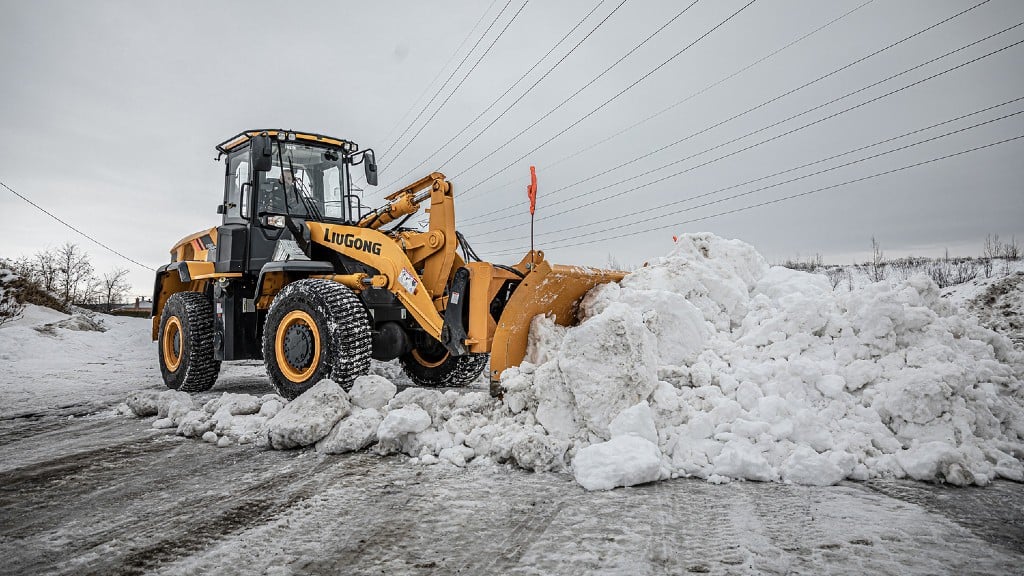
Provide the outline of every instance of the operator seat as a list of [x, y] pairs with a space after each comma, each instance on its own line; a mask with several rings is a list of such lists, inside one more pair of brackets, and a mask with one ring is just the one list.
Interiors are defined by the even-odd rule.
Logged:
[[277, 178], [268, 178], [261, 187], [260, 202], [259, 212], [268, 212], [280, 214], [286, 213], [286, 205], [285, 198], [286, 190], [283, 184]]

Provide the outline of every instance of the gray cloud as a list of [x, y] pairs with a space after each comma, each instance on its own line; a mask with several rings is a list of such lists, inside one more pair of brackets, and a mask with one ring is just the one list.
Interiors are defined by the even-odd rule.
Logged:
[[[338, 135], [383, 152], [391, 130], [488, 7], [482, 2], [246, 3], [10, 2], [0, 26], [1, 78], [0, 179], [103, 241], [154, 267], [167, 260], [170, 245], [192, 231], [215, 225], [223, 167], [212, 161], [214, 144], [246, 128], [288, 127]], [[877, 0], [834, 26], [654, 120], [550, 169], [540, 169], [539, 216], [558, 215], [538, 223], [539, 233], [621, 215], [763, 176], [1024, 95], [1024, 77], [1019, 70], [1024, 44], [808, 129], [632, 193], [593, 205], [602, 195], [656, 179], [673, 169], [638, 178], [637, 174], [730, 140], [1024, 20], [1024, 5], [1014, 0], [993, 0], [962, 17], [802, 91], [641, 161], [564, 192], [551, 192], [714, 124], [968, 7], [952, 0], [892, 2]], [[550, 249], [553, 260], [603, 265], [609, 254], [630, 265], [669, 251], [673, 233], [705, 230], [750, 241], [772, 260], [818, 252], [840, 261], [864, 256], [873, 234], [890, 253], [978, 252], [987, 232], [1023, 237], [1022, 140], [1000, 147], [767, 207], [578, 247]], [[457, 192], [467, 190], [599, 105], [745, 3], [703, 2], [523, 137], [503, 146], [507, 139], [561, 102], [681, 9], [681, 3], [631, 0], [556, 70], [461, 154], [444, 166], [437, 166], [517, 96], [618, 2], [606, 1], [573, 37], [488, 115], [414, 174], [440, 168], [452, 177]], [[525, 241], [486, 245], [489, 239], [523, 237], [528, 227], [524, 189], [530, 164], [546, 166], [680, 100], [860, 4], [860, 2], [760, 1], [664, 68], [583, 123], [459, 199], [457, 211], [466, 220], [516, 201], [523, 205], [490, 224], [464, 227], [482, 256], [527, 245]], [[452, 98], [400, 157], [381, 156], [382, 183], [392, 182], [449, 139], [549, 49], [594, 3], [532, 1]], [[1024, 133], [1023, 115], [912, 149], [728, 202], [650, 221], [646, 227], [660, 227], [851, 179]], [[0, 254], [15, 255], [72, 239], [90, 251], [101, 270], [125, 264], [5, 192], [0, 198], [5, 227]], [[1024, 38], [1024, 26], [795, 121], [676, 165], [681, 169], [780, 133]], [[642, 225], [623, 228], [623, 220], [571, 232], [601, 231], [587, 241], [646, 228]], [[945, 128], [954, 129], [1024, 107], [1019, 103]], [[131, 277], [139, 294], [150, 290], [150, 274], [137, 269]], [[522, 3], [515, 0], [480, 49]], [[943, 132], [938, 129], [877, 149], [882, 150]], [[555, 246], [566, 233], [541, 237], [540, 247]], [[492, 4], [477, 34], [505, 2]], [[624, 178], [630, 182], [601, 192], [593, 191]], [[578, 200], [546, 208], [573, 192]], [[488, 232], [515, 223], [522, 231]], [[367, 198], [376, 204], [385, 191], [370, 191]], [[469, 167], [502, 145], [489, 160]]]

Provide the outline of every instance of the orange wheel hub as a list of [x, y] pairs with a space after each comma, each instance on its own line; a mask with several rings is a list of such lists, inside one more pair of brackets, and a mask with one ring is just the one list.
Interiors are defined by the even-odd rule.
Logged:
[[167, 368], [170, 372], [175, 372], [180, 365], [181, 361], [182, 345], [182, 332], [180, 319], [176, 316], [170, 316], [166, 322], [164, 328], [164, 335], [161, 343], [164, 361]]
[[449, 352], [445, 351], [445, 353], [441, 355], [439, 359], [435, 360], [430, 360], [422, 355], [419, 350], [413, 349], [411, 353], [414, 359], [420, 364], [428, 368], [435, 368], [442, 365], [449, 357]]
[[309, 314], [302, 310], [294, 310], [285, 315], [278, 327], [275, 336], [275, 355], [278, 366], [284, 376], [291, 382], [300, 383], [310, 378], [317, 368], [321, 353], [321, 335], [315, 322]]

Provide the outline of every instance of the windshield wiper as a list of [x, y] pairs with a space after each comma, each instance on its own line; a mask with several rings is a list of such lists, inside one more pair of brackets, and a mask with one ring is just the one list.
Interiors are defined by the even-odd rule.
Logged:
[[289, 167], [292, 177], [292, 186], [293, 192], [299, 199], [307, 209], [307, 215], [311, 216], [318, 222], [323, 222], [324, 220], [315, 202], [306, 192], [305, 186], [303, 183], [303, 193], [299, 193], [296, 185], [298, 180], [295, 173], [291, 156], [289, 154]]

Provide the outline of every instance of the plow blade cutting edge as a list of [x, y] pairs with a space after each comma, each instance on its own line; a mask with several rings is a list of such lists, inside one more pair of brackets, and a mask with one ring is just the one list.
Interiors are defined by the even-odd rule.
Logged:
[[589, 290], [600, 284], [619, 281], [625, 276], [625, 272], [577, 266], [552, 265], [542, 258], [525, 277], [512, 294], [498, 321], [491, 346], [490, 387], [492, 395], [498, 395], [500, 391], [499, 382], [501, 373], [509, 367], [519, 365], [526, 354], [529, 332], [533, 318], [540, 314], [553, 316], [557, 324], [565, 326], [575, 325], [578, 321], [579, 303]]

